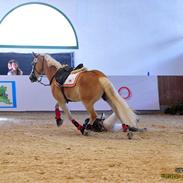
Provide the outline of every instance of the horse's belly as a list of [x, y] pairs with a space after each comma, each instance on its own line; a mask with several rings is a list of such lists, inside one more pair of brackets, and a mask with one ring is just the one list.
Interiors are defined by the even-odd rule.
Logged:
[[73, 102], [81, 101], [80, 100], [80, 95], [78, 89], [74, 89], [76, 88], [74, 87], [70, 88], [65, 88], [65, 95], [67, 98], [68, 99]]

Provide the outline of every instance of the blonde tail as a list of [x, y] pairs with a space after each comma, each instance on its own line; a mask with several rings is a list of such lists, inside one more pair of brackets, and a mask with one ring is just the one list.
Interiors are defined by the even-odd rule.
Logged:
[[117, 116], [121, 122], [132, 127], [137, 127], [137, 121], [138, 117], [137, 116], [129, 106], [126, 102], [117, 92], [112, 84], [109, 79], [105, 77], [101, 77], [100, 79], [99, 77], [99, 82], [100, 82], [102, 87], [104, 90], [106, 97], [107, 102], [111, 105], [113, 112], [115, 112]]

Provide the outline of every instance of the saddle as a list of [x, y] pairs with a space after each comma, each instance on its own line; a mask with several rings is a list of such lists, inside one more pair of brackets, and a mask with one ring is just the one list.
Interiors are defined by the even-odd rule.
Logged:
[[82, 67], [83, 69], [83, 64], [79, 64], [78, 66], [74, 68], [69, 66], [64, 66], [66, 67], [61, 68], [57, 71], [55, 75], [55, 80], [56, 78], [57, 83], [59, 83], [60, 87], [63, 87], [63, 85], [65, 81], [71, 73], [72, 71], [76, 71], [81, 69]]
[[55, 77], [54, 75], [56, 81], [59, 85], [61, 89], [63, 95], [67, 103], [70, 101], [69, 98], [68, 100], [64, 92], [64, 83], [68, 77], [71, 73], [73, 71], [77, 71], [78, 69], [78, 73], [83, 67], [84, 69], [83, 64], [79, 64], [78, 66], [74, 68], [69, 66], [64, 66], [66, 67], [61, 68], [56, 72]]

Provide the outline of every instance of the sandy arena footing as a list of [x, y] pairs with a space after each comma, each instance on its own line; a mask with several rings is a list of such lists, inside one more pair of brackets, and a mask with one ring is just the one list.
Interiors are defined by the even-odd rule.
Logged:
[[[97, 133], [93, 132], [88, 136], [82, 136], [76, 128], [66, 120], [63, 126], [57, 128], [54, 118], [54, 113], [46, 112], [40, 112], [28, 113], [24, 112], [16, 113], [0, 112], [0, 183], [56, 183], [101, 183], [112, 182], [116, 183], [127, 182], [141, 183], [145, 182], [150, 183], [165, 182], [163, 183], [176, 182], [183, 182], [183, 173], [176, 173], [175, 169], [179, 167], [183, 167], [183, 116], [174, 116], [157, 114], [151, 115], [141, 115], [140, 127], [145, 127], [149, 130], [143, 133], [135, 133], [132, 140], [127, 139], [126, 133], [120, 132], [116, 133], [108, 132]], [[79, 113], [75, 112], [74, 117], [81, 122], [87, 117], [86, 113]]]

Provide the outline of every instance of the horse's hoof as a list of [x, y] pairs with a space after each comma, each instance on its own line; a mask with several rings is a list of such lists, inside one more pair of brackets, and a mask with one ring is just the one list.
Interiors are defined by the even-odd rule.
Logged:
[[134, 132], [138, 132], [139, 130], [139, 128], [134, 127], [130, 127], [129, 125], [129, 129], [128, 127], [129, 131]]
[[85, 129], [83, 126], [82, 126], [80, 130], [80, 131], [82, 134], [83, 136]]
[[56, 119], [57, 128], [58, 127], [60, 127], [63, 123], [63, 119]]
[[130, 130], [128, 131], [135, 132], [146, 132], [147, 130], [147, 128], [140, 128], [132, 127], [127, 128]]
[[133, 132], [129, 131], [127, 134], [128, 139], [131, 140], [133, 136]]
[[85, 129], [86, 130], [81, 131], [82, 135], [87, 136], [89, 135], [89, 131]]
[[81, 135], [88, 136], [89, 132], [85, 127], [82, 127], [80, 130], [80, 132], [83, 134]]
[[88, 136], [89, 135], [89, 131], [88, 130], [84, 130], [83, 134], [84, 136]]

